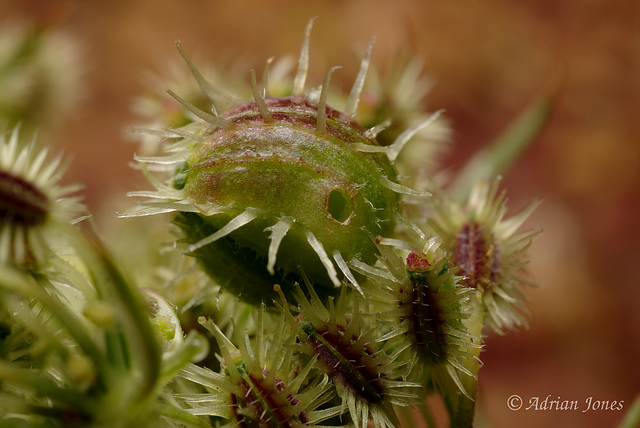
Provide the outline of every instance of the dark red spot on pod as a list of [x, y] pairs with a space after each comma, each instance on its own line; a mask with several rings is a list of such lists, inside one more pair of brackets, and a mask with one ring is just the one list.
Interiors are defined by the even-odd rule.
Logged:
[[419, 256], [413, 252], [408, 255], [406, 262], [407, 264], [407, 269], [411, 271], [423, 272], [428, 269], [431, 265], [427, 259]]

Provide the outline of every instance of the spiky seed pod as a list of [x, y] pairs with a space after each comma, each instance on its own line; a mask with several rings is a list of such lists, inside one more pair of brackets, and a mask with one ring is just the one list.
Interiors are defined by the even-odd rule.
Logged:
[[462, 359], [473, 355], [470, 351], [481, 346], [481, 338], [470, 334], [465, 323], [470, 314], [469, 298], [472, 291], [460, 285], [454, 269], [450, 269], [446, 255], [439, 247], [439, 239], [431, 238], [422, 251], [411, 252], [407, 258], [406, 264], [384, 240], [378, 239], [381, 258], [384, 267], [374, 267], [363, 265], [354, 267], [378, 284], [378, 289], [367, 288], [366, 292], [379, 310], [375, 317], [389, 326], [388, 332], [378, 340], [395, 342], [399, 348], [407, 350], [412, 368], [412, 375], [431, 388], [440, 389], [450, 380], [455, 384], [461, 393], [468, 395], [459, 374], [475, 377], [461, 363]]
[[352, 304], [348, 306], [345, 286], [334, 305], [334, 298], [329, 299], [327, 308], [312, 287], [308, 285], [310, 300], [306, 297], [301, 288], [296, 284], [300, 313], [295, 319], [291, 318], [293, 324], [298, 326], [298, 335], [302, 351], [313, 358], [317, 358], [319, 367], [332, 378], [342, 400], [342, 407], [347, 409], [356, 427], [366, 427], [369, 421], [373, 421], [374, 427], [393, 427], [399, 425], [392, 405], [407, 406], [418, 398], [410, 389], [420, 388], [420, 384], [404, 381], [409, 369], [407, 361], [398, 360], [399, 350], [385, 346], [379, 342], [379, 333], [373, 324], [364, 320], [357, 298], [351, 299]]
[[244, 338], [236, 328], [234, 345], [211, 320], [200, 320], [215, 337], [220, 347], [222, 373], [216, 373], [206, 368], [190, 365], [183, 370], [181, 376], [204, 387], [206, 392], [175, 395], [189, 407], [189, 412], [195, 415], [206, 415], [224, 418], [227, 422], [223, 427], [245, 426], [290, 428], [316, 425], [341, 413], [339, 406], [327, 407], [334, 394], [327, 376], [311, 379], [309, 375], [313, 367], [314, 360], [299, 368], [293, 355], [293, 336], [286, 326], [283, 313], [274, 327], [275, 334], [267, 341], [264, 321], [265, 309], [262, 305], [258, 319], [258, 331], [253, 346], [246, 332]]
[[[295, 282], [302, 282], [298, 266], [311, 281], [320, 295], [334, 294], [343, 276], [355, 282], [347, 264], [353, 260], [372, 264], [377, 250], [368, 235], [393, 236], [399, 218], [400, 194], [423, 195], [399, 184], [393, 162], [407, 141], [436, 118], [432, 117], [405, 131], [388, 147], [380, 147], [374, 138], [379, 129], [365, 131], [351, 119], [356, 110], [369, 60], [370, 44], [343, 114], [327, 107], [330, 76], [335, 67], [328, 72], [318, 98], [304, 93], [311, 22], [307, 29], [291, 96], [281, 98], [263, 97], [252, 70], [252, 102], [241, 102], [210, 85], [179, 47], [193, 74], [203, 90], [213, 101], [213, 114], [198, 109], [171, 91], [171, 95], [205, 123], [190, 124], [182, 130], [167, 130], [165, 136], [183, 138], [167, 148], [173, 153], [166, 157], [138, 158], [139, 163], [161, 169], [165, 167], [174, 174], [168, 186], [155, 180], [156, 192], [133, 192], [133, 196], [149, 197], [140, 210], [124, 215], [129, 216], [174, 212], [174, 222], [182, 229], [187, 245], [186, 252], [199, 259], [204, 269], [224, 287], [252, 303], [271, 302], [274, 297], [273, 284], [280, 283], [289, 299]], [[265, 76], [263, 92], [269, 94]]]
[[0, 134], [0, 264], [8, 263], [18, 265], [24, 265], [31, 261], [42, 260], [45, 253], [55, 236], [57, 224], [69, 222], [83, 210], [78, 197], [68, 196], [80, 186], [59, 186], [63, 169], [60, 166], [61, 156], [52, 161], [47, 162], [48, 149], [37, 151], [35, 140], [28, 143], [20, 143], [19, 130], [16, 126], [8, 139], [4, 134]]
[[520, 284], [532, 285], [530, 281], [519, 275], [523, 270], [528, 260], [526, 254], [536, 233], [528, 231], [516, 233], [520, 227], [539, 203], [534, 202], [513, 217], [506, 219], [505, 192], [498, 194], [499, 180], [491, 182], [481, 182], [476, 185], [465, 205], [443, 198], [438, 198], [435, 204], [437, 215], [429, 221], [430, 226], [443, 240], [443, 246], [452, 256], [452, 262], [460, 268], [460, 275], [464, 276], [463, 285], [481, 292], [481, 298], [486, 314], [484, 321], [498, 333], [504, 333], [504, 329], [513, 329], [519, 326], [527, 326], [526, 313], [523, 294], [519, 288]]
[[[226, 118], [240, 125], [228, 131], [217, 129], [210, 134], [211, 143], [203, 146], [191, 157], [182, 172], [185, 176], [184, 194], [196, 201], [221, 205], [220, 213], [210, 216], [187, 213], [177, 218], [195, 255], [205, 262], [203, 266], [212, 276], [244, 284], [254, 282], [252, 276], [261, 276], [265, 287], [272, 285], [275, 272], [285, 276], [284, 285], [298, 281], [297, 266], [301, 266], [318, 287], [334, 288], [339, 282], [332, 258], [339, 257], [350, 259], [357, 255], [369, 263], [375, 250], [361, 229], [376, 230], [385, 235], [392, 234], [398, 202], [397, 194], [374, 181], [365, 182], [384, 171], [385, 175], [393, 174], [389, 164], [367, 161], [370, 156], [350, 150], [348, 140], [358, 140], [357, 134], [348, 135], [330, 119], [327, 125], [328, 135], [318, 135], [314, 129], [299, 124], [315, 121], [315, 106], [298, 99], [282, 99], [269, 101], [270, 114], [281, 119], [279, 125], [265, 124], [261, 114], [247, 105]], [[226, 238], [207, 243], [213, 234], [236, 222], [238, 228]], [[229, 247], [238, 245], [244, 252], [231, 256]], [[261, 265], [250, 266], [256, 256], [264, 259]]]

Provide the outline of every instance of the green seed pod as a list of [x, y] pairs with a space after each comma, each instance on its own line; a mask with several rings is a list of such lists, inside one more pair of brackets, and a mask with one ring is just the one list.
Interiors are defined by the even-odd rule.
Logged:
[[[327, 376], [314, 376], [315, 357], [303, 364], [294, 354], [295, 337], [286, 324], [284, 312], [275, 324], [271, 324], [273, 330], [265, 330], [265, 306], [262, 305], [257, 316], [257, 333], [254, 341], [244, 331], [236, 327], [230, 340], [210, 319], [200, 318], [200, 322], [215, 338], [219, 346], [221, 371], [217, 373], [206, 367], [189, 364], [181, 371], [180, 376], [190, 383], [199, 384], [198, 392], [176, 395], [193, 414], [219, 419], [212, 426], [240, 427], [289, 428], [324, 426], [323, 422], [342, 414], [344, 410], [341, 406], [332, 404], [335, 393]], [[265, 340], [266, 333], [273, 333], [269, 339]]]
[[313, 358], [317, 358], [319, 370], [327, 374], [335, 384], [338, 395], [342, 401], [342, 406], [348, 408], [354, 427], [366, 427], [370, 421], [375, 428], [388, 428], [400, 425], [394, 410], [394, 405], [407, 406], [416, 401], [418, 397], [414, 392], [421, 390], [422, 384], [406, 381], [411, 368], [408, 360], [399, 359], [402, 349], [391, 343], [382, 343], [381, 335], [375, 325], [367, 322], [360, 308], [365, 302], [357, 296], [351, 298], [347, 296], [346, 288], [342, 288], [340, 295], [337, 299], [329, 298], [326, 306], [312, 287], [308, 283], [308, 300], [300, 286], [296, 285], [299, 314], [295, 318], [291, 315], [288, 320], [296, 329], [300, 351]]
[[[170, 95], [205, 122], [198, 127], [193, 124], [182, 130], [167, 131], [167, 135], [184, 137], [171, 148], [175, 155], [158, 158], [138, 158], [139, 162], [170, 165], [175, 173], [170, 187], [157, 184], [158, 191], [133, 194], [155, 198], [145, 203], [148, 207], [128, 215], [143, 215], [174, 211], [174, 224], [182, 230], [187, 247], [186, 252], [196, 257], [206, 272], [222, 286], [250, 303], [269, 302], [274, 298], [273, 285], [279, 283], [290, 298], [294, 283], [302, 281], [301, 272], [309, 278], [321, 296], [332, 295], [345, 277], [357, 287], [358, 282], [347, 265], [354, 260], [368, 264], [374, 262], [377, 249], [370, 236], [392, 237], [400, 218], [401, 193], [420, 194], [400, 185], [393, 163], [403, 145], [418, 131], [432, 121], [434, 117], [406, 131], [389, 147], [380, 147], [375, 140], [377, 129], [365, 130], [351, 119], [355, 113], [369, 62], [370, 44], [343, 113], [328, 108], [326, 103], [330, 77], [335, 68], [329, 70], [318, 97], [304, 92], [308, 61], [309, 24], [307, 31], [291, 96], [278, 98], [261, 95], [252, 69], [253, 102], [239, 102], [207, 83], [178, 44], [179, 49], [201, 87], [214, 103], [213, 111], [226, 111], [213, 115], [198, 109], [169, 90]], [[268, 93], [267, 74], [263, 79], [264, 93]]]
[[[327, 133], [320, 133], [315, 128], [317, 106], [290, 98], [269, 100], [270, 112], [279, 119], [267, 123], [254, 105], [245, 105], [225, 118], [237, 125], [227, 129], [215, 128], [186, 164], [183, 192], [199, 204], [211, 203], [221, 206], [221, 212], [211, 216], [196, 214], [182, 215], [180, 225], [191, 242], [196, 244], [190, 248], [197, 257], [217, 252], [219, 257], [207, 257], [206, 268], [215, 276], [227, 266], [237, 271], [224, 274], [245, 276], [247, 269], [252, 268], [252, 279], [263, 276], [266, 289], [271, 289], [274, 281], [269, 277], [277, 271], [293, 276], [291, 283], [298, 280], [297, 269], [299, 265], [318, 288], [332, 288], [338, 279], [331, 257], [358, 258], [367, 263], [372, 262], [376, 249], [366, 231], [372, 231], [387, 236], [393, 233], [399, 201], [398, 194], [384, 186], [385, 177], [395, 178], [395, 173], [388, 160], [378, 153], [360, 153], [351, 149], [351, 143], [371, 144], [362, 131], [340, 117], [327, 119]], [[248, 222], [223, 238], [212, 242], [205, 251], [200, 251], [202, 234], [193, 236], [193, 227], [202, 224], [200, 231], [220, 233], [224, 226]], [[251, 266], [239, 257], [224, 257], [234, 245], [249, 249], [263, 260]]]
[[460, 267], [460, 274], [465, 277], [461, 284], [470, 289], [479, 291], [485, 313], [484, 322], [500, 335], [519, 326], [528, 327], [527, 311], [523, 303], [525, 299], [521, 285], [534, 285], [526, 277], [527, 252], [537, 232], [518, 230], [540, 202], [535, 201], [510, 218], [506, 216], [507, 207], [505, 203], [506, 193], [499, 191], [500, 179], [476, 182], [466, 202], [462, 203], [448, 198], [438, 198], [435, 205], [437, 214], [429, 220], [429, 227], [443, 239], [443, 246], [452, 256], [452, 261]]
[[473, 291], [459, 284], [461, 277], [454, 275], [455, 269], [450, 269], [447, 255], [440, 247], [440, 238], [429, 239], [423, 249], [411, 252], [404, 262], [392, 247], [397, 243], [378, 238], [383, 268], [363, 265], [357, 268], [375, 282], [379, 288], [366, 290], [371, 302], [379, 308], [375, 318], [388, 326], [390, 330], [381, 340], [396, 340], [398, 349], [405, 349], [414, 371], [410, 377], [419, 379], [430, 389], [442, 389], [444, 385], [451, 384], [464, 395], [471, 397], [460, 378], [460, 372], [465, 376], [476, 377], [461, 362], [466, 358], [473, 358], [474, 354], [481, 346], [481, 338], [471, 332], [467, 324], [471, 313], [471, 298], [476, 298]]

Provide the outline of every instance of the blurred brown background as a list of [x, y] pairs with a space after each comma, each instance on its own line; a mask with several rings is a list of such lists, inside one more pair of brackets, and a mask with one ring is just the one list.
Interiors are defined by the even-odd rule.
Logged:
[[398, 47], [410, 49], [425, 61], [425, 71], [435, 84], [427, 100], [429, 110], [444, 108], [454, 128], [453, 146], [444, 164], [458, 168], [473, 152], [489, 142], [538, 95], [559, 87], [556, 110], [546, 130], [503, 180], [514, 213], [535, 197], [545, 201], [525, 226], [545, 232], [533, 242], [530, 267], [542, 288], [530, 290], [531, 330], [488, 337], [481, 370], [478, 426], [505, 427], [613, 427], [622, 419], [624, 411], [510, 411], [505, 404], [508, 397], [518, 393], [527, 402], [532, 397], [579, 401], [583, 409], [585, 399], [623, 401], [626, 410], [640, 389], [640, 277], [633, 273], [640, 268], [640, 191], [640, 133], [637, 126], [640, 103], [640, 2], [632, 0], [489, 0], [319, 1], [95, 0], [19, 1], [0, 0], [0, 24], [18, 19], [67, 31], [82, 44], [85, 90], [72, 118], [63, 120], [41, 137], [74, 157], [67, 179], [86, 183], [86, 201], [100, 221], [110, 221], [115, 210], [124, 208], [112, 202], [130, 189], [140, 188], [141, 177], [127, 166], [136, 148], [124, 131], [137, 120], [130, 107], [133, 98], [144, 90], [144, 77], [147, 70], [159, 71], [166, 58], [176, 59], [175, 39], [212, 60], [238, 56], [260, 70], [267, 57], [299, 52], [304, 26], [310, 17], [318, 15], [311, 38], [311, 82], [318, 85], [329, 66], [337, 64], [345, 66], [333, 79], [348, 89], [357, 69], [353, 51], [359, 52], [376, 35], [373, 62], [383, 68]]

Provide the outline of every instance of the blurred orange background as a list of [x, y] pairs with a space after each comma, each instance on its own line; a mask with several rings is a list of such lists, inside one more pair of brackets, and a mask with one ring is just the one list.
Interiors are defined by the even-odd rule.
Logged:
[[[208, 0], [20, 1], [0, 0], [0, 23], [19, 20], [68, 32], [80, 43], [83, 62], [84, 92], [73, 114], [40, 135], [43, 140], [73, 156], [67, 181], [85, 183], [85, 200], [100, 222], [110, 222], [115, 211], [127, 206], [128, 201], [120, 202], [127, 190], [140, 188], [140, 174], [128, 168], [136, 147], [125, 132], [137, 119], [131, 109], [132, 99], [146, 90], [144, 78], [147, 71], [161, 71], [164, 60], [178, 58], [173, 41], [179, 38], [190, 50], [215, 61], [234, 57], [260, 69], [268, 57], [299, 53], [304, 26], [311, 17], [318, 15], [311, 38], [311, 82], [318, 85], [330, 65], [345, 66], [332, 80], [348, 89], [358, 68], [353, 52], [361, 52], [368, 41], [376, 35], [373, 62], [384, 69], [400, 46], [424, 60], [426, 74], [435, 84], [424, 105], [431, 110], [443, 108], [454, 129], [452, 145], [443, 162], [447, 168], [458, 169], [472, 153], [489, 143], [536, 97], [555, 88], [557, 92], [555, 111], [543, 134], [503, 178], [514, 213], [536, 197], [544, 201], [525, 226], [543, 232], [532, 244], [530, 269], [541, 288], [527, 290], [532, 328], [502, 336], [489, 334], [482, 357], [477, 425], [497, 428], [554, 426], [592, 428], [617, 426], [640, 389], [640, 277], [633, 277], [634, 269], [640, 269], [640, 134], [637, 121], [640, 110], [640, 2], [629, 0], [558, 1], [554, 0], [402, 0], [398, 1], [370, 0], [305, 2], [250, 0], [232, 2]], [[529, 398], [579, 400], [581, 410], [526, 410]], [[595, 400], [623, 401], [623, 410], [581, 412], [590, 396]], [[522, 397], [526, 405], [519, 411], [509, 410], [505, 401], [514, 393]]]

